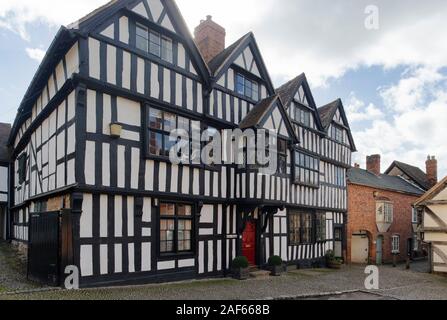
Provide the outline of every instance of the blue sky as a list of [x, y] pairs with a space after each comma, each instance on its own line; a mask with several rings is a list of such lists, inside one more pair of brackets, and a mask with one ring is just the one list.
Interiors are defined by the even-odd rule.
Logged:
[[[303, 72], [309, 77], [317, 105], [321, 106], [338, 98], [343, 100], [359, 151], [353, 159], [364, 166], [364, 159], [367, 154], [381, 153], [383, 170], [394, 160], [399, 160], [425, 168], [425, 160], [428, 154], [436, 156], [439, 160], [440, 177], [447, 175], [447, 150], [444, 137], [447, 132], [447, 46], [445, 39], [447, 5], [446, 1], [434, 0], [423, 3], [413, 0], [377, 1], [315, 0], [244, 0], [229, 0], [225, 3], [215, 0], [177, 0], [178, 4], [191, 30], [208, 14], [213, 15], [213, 19], [227, 29], [227, 46], [249, 31], [254, 32], [273, 80], [277, 86]], [[50, 44], [60, 25], [72, 22], [107, 1], [103, 0], [80, 0], [72, 3], [54, 0], [2, 0], [0, 4], [0, 111], [0, 122], [12, 122], [19, 104], [44, 52]], [[364, 23], [368, 16], [364, 10], [372, 1], [378, 8], [379, 30], [366, 30]], [[241, 10], [234, 11], [235, 6]]]

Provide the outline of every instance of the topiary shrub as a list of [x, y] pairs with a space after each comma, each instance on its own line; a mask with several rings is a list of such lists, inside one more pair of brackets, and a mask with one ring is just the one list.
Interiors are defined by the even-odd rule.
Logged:
[[282, 258], [278, 256], [273, 256], [269, 258], [268, 262], [269, 266], [282, 266], [283, 262]]
[[247, 258], [243, 256], [239, 256], [234, 259], [232, 263], [232, 268], [235, 269], [245, 269], [249, 267], [249, 263]]

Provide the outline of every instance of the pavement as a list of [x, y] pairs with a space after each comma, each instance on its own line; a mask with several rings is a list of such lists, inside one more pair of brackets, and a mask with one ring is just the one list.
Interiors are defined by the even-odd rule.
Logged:
[[[28, 282], [15, 271], [11, 270], [4, 274], [3, 268], [10, 268], [9, 264], [1, 263], [3, 255], [0, 255], [0, 271], [1, 277], [0, 286], [10, 289], [0, 292], [0, 300], [247, 300], [270, 300], [274, 299], [291, 300], [447, 300], [447, 277], [432, 275], [424, 272], [428, 267], [426, 262], [413, 262], [411, 270], [405, 270], [405, 266], [383, 266], [379, 267], [379, 290], [365, 290], [364, 284], [366, 277], [364, 266], [345, 266], [340, 270], [321, 269], [291, 270], [279, 277], [272, 277], [242, 281], [230, 279], [216, 279], [125, 287], [102, 288], [71, 291], [65, 290], [49, 290]], [[18, 290], [44, 290], [35, 292], [10, 293], [14, 288]], [[5, 249], [0, 244], [0, 252]]]

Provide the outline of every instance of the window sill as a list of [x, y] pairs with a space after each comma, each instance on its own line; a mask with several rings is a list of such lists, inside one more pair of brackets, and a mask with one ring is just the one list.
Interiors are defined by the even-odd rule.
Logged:
[[185, 259], [191, 259], [195, 258], [196, 254], [193, 252], [186, 252], [184, 253], [170, 253], [164, 254], [160, 253], [158, 257], [158, 260], [161, 261], [180, 260]]
[[[202, 169], [219, 172], [220, 170], [218, 166], [211, 166], [202, 164], [198, 164], [178, 163], [179, 166], [195, 168], [196, 169]], [[143, 160], [150, 160], [169, 163], [173, 164], [170, 159], [169, 157], [163, 156], [159, 156], [150, 154], [146, 154], [146, 155]]]
[[303, 183], [299, 182], [294, 182], [292, 183], [298, 186], [302, 186], [311, 188], [316, 189], [320, 189], [320, 185], [316, 185]]

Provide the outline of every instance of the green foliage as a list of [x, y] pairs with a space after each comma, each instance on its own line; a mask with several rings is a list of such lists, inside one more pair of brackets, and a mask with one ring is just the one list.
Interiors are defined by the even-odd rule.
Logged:
[[244, 269], [249, 267], [249, 263], [246, 257], [242, 256], [239, 256], [234, 259], [232, 263], [232, 267], [235, 269]]
[[268, 262], [269, 266], [281, 266], [283, 263], [283, 261], [281, 257], [277, 256], [273, 256], [269, 258]]

